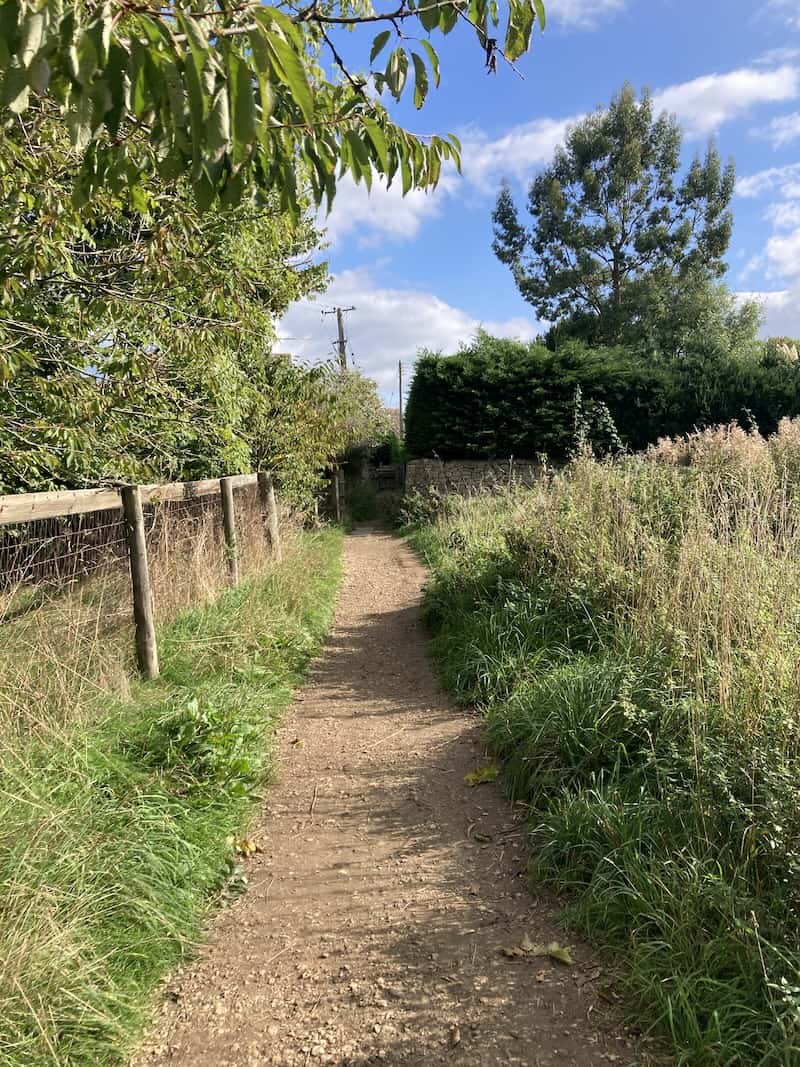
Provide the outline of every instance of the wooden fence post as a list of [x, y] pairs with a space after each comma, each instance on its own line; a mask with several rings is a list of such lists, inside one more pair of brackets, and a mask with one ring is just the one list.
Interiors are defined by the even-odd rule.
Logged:
[[272, 475], [268, 472], [258, 472], [258, 486], [261, 505], [267, 525], [267, 534], [272, 554], [276, 562], [280, 563], [282, 559], [278, 513]]
[[338, 468], [334, 468], [332, 475], [334, 501], [336, 522], [341, 524], [342, 518], [342, 512], [340, 488], [339, 476], [339, 472]]
[[132, 587], [136, 645], [138, 666], [144, 677], [152, 679], [159, 675], [158, 655], [155, 631], [152, 591], [150, 581], [143, 513], [139, 486], [123, 486], [120, 491], [125, 521], [128, 544]]
[[226, 559], [229, 576], [232, 585], [237, 584], [239, 579], [238, 552], [237, 543], [233, 490], [233, 477], [224, 477], [220, 479], [220, 484]]

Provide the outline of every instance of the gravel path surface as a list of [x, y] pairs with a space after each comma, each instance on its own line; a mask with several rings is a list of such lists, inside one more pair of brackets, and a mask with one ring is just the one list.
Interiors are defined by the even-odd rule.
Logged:
[[[632, 1064], [633, 1050], [597, 993], [602, 976], [588, 949], [563, 932], [548, 901], [534, 899], [527, 888], [524, 833], [496, 785], [466, 786], [464, 776], [486, 762], [476, 718], [448, 701], [433, 677], [418, 612], [425, 571], [404, 542], [372, 530], [361, 530], [346, 540], [343, 583], [332, 634], [280, 730], [277, 779], [249, 833], [262, 850], [246, 861], [249, 891], [213, 919], [199, 957], [169, 983], [152, 1037], [131, 1067], [157, 1064], [228, 1067], [394, 1064], [472, 1067]], [[571, 968], [542, 957], [505, 955], [527, 937], [531, 943], [568, 943], [576, 963]]]

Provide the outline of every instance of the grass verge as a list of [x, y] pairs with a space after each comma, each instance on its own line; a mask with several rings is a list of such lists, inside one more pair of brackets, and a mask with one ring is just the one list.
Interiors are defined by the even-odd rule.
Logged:
[[795, 1067], [800, 1063], [800, 741], [797, 684], [800, 654], [799, 424], [792, 424], [770, 441], [742, 431], [719, 431], [655, 449], [651, 455], [604, 465], [584, 458], [531, 491], [446, 501], [443, 512], [411, 529], [411, 539], [433, 571], [426, 602], [434, 653], [445, 683], [462, 701], [479, 705], [511, 796], [529, 807], [534, 876], [567, 893], [569, 918], [615, 959], [638, 1028], [670, 1041], [678, 1064]]
[[239, 834], [268, 775], [271, 730], [328, 628], [339, 577], [340, 533], [301, 535], [287, 562], [262, 576], [254, 576], [204, 608], [182, 614], [160, 633], [162, 676], [156, 683], [133, 683], [124, 700], [101, 694], [92, 713], [46, 721], [35, 717], [23, 737], [4, 732], [0, 756], [0, 1062], [5, 1067], [118, 1064], [142, 1030], [154, 988], [194, 942], [208, 909], [231, 883], [235, 863], [232, 839]]

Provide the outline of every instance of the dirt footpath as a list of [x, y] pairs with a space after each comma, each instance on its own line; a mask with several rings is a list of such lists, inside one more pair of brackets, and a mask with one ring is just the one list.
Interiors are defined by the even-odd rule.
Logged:
[[[263, 850], [245, 862], [250, 890], [211, 922], [207, 944], [194, 964], [175, 977], [167, 989], [156, 1031], [133, 1063], [226, 1067], [394, 1064], [474, 1067], [631, 1064], [635, 1058], [622, 1032], [608, 1023], [606, 1007], [596, 994], [599, 970], [585, 949], [560, 929], [546, 903], [536, 901], [527, 889], [524, 833], [496, 785], [466, 786], [465, 774], [486, 763], [476, 718], [452, 705], [434, 681], [418, 611], [425, 572], [404, 542], [367, 529], [346, 540], [343, 584], [332, 634], [280, 731], [278, 778], [249, 834]], [[574, 967], [531, 956], [509, 957], [502, 952], [520, 944], [525, 936], [533, 943], [559, 942], [573, 947]]]

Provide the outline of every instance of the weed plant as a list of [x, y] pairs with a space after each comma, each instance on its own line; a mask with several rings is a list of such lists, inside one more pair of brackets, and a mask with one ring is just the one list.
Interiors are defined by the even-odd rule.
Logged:
[[681, 1065], [800, 1065], [800, 422], [785, 421], [771, 439], [731, 426], [656, 445], [644, 456], [598, 462], [586, 454], [530, 490], [445, 500], [437, 517], [412, 527], [412, 537], [433, 568], [426, 609], [443, 678], [460, 699], [481, 706], [491, 747], [505, 766], [505, 781], [512, 798], [529, 806], [535, 876], [570, 894], [570, 917], [615, 956], [639, 1027], [669, 1040]]

